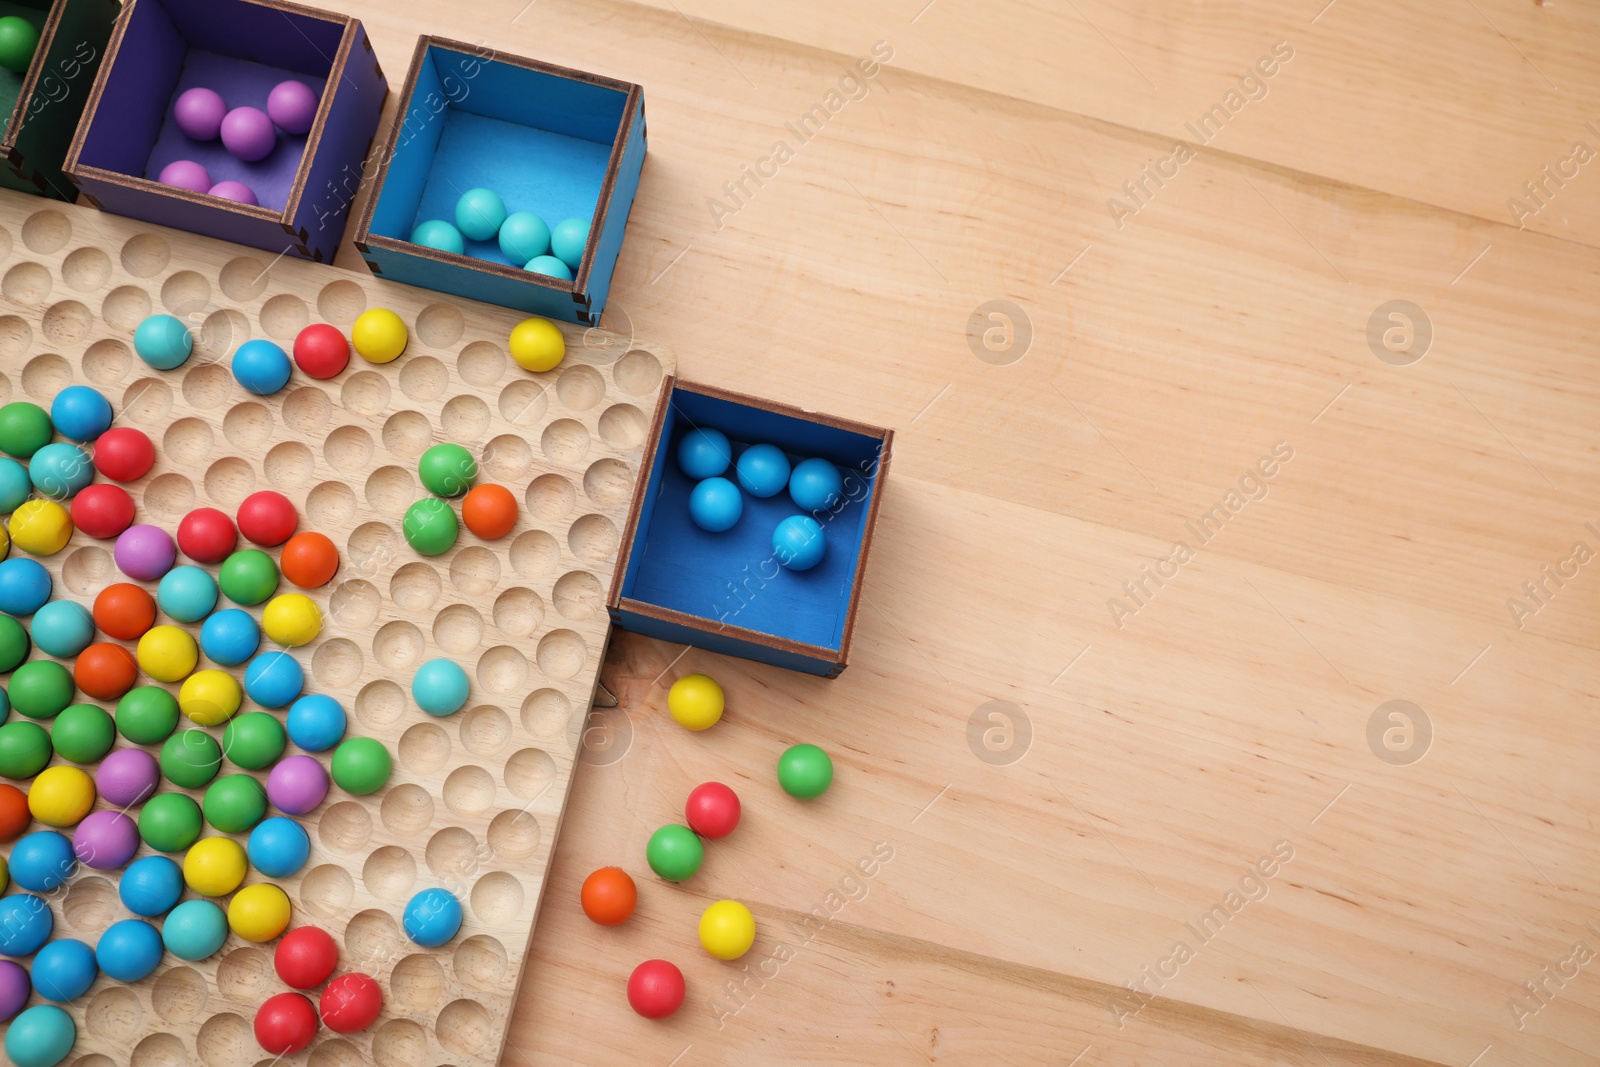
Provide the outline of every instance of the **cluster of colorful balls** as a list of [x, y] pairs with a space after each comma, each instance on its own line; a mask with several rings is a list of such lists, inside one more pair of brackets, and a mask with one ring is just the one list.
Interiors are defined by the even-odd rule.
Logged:
[[[278, 143], [278, 129], [291, 136], [302, 136], [311, 131], [321, 99], [317, 91], [302, 81], [292, 79], [279, 82], [268, 94], [265, 111], [251, 105], [229, 108], [221, 95], [208, 87], [193, 87], [180, 94], [174, 104], [173, 119], [180, 130], [193, 141], [203, 143], [220, 139], [226, 150], [243, 163], [255, 163], [271, 155]], [[260, 205], [255, 191], [247, 183], [232, 179], [215, 182], [206, 167], [192, 159], [179, 159], [164, 166], [157, 177], [163, 184], [252, 206]]]
[[[381, 1012], [383, 999], [380, 986], [370, 975], [351, 971], [329, 981], [339, 961], [338, 945], [326, 932], [314, 927], [300, 927], [283, 936], [274, 953], [274, 968], [280, 980], [297, 992], [285, 992], [269, 997], [257, 1011], [253, 1027], [256, 1040], [264, 1050], [277, 1056], [292, 1055], [308, 1047], [322, 1024], [338, 1034], [352, 1034], [370, 1028]], [[324, 986], [315, 1006], [304, 992]]]
[[[517, 522], [518, 507], [515, 495], [504, 486], [492, 483], [476, 484], [478, 465], [470, 452], [460, 444], [442, 443], [426, 448], [418, 462], [418, 474], [423, 487], [433, 495], [416, 501], [406, 509], [402, 522], [402, 533], [408, 544], [422, 556], [437, 556], [455, 546], [461, 523], [482, 540], [498, 540], [509, 534]], [[461, 515], [459, 521], [450, 501], [461, 496]]]
[[552, 229], [540, 215], [527, 211], [509, 212], [501, 196], [488, 188], [472, 188], [459, 197], [454, 209], [454, 223], [440, 219], [426, 220], [415, 227], [411, 235], [411, 243], [458, 255], [467, 254], [467, 241], [496, 243], [506, 260], [528, 271], [571, 282], [581, 261], [588, 240], [590, 225], [586, 219], [570, 218], [560, 222]]

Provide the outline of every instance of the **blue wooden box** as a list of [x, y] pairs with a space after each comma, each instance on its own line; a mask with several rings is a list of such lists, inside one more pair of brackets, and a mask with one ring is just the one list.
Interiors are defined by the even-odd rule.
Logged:
[[[893, 432], [669, 377], [658, 404], [608, 601], [612, 621], [625, 630], [812, 674], [835, 677], [846, 667], [871, 543], [891, 455]], [[837, 465], [844, 477], [844, 499], [836, 509], [812, 513], [824, 529], [828, 548], [822, 562], [809, 571], [793, 572], [777, 565], [770, 538], [779, 520], [799, 512], [785, 491], [765, 500], [743, 493], [744, 511], [737, 525], [722, 533], [706, 533], [690, 521], [687, 501], [694, 484], [679, 468], [675, 455], [682, 434], [698, 426], [724, 431], [738, 452], [745, 446], [762, 442], [779, 446], [792, 461], [819, 456]]]
[[[92, 204], [110, 212], [319, 261], [331, 261], [340, 242], [388, 88], [362, 24], [356, 19], [279, 0], [130, 0], [117, 22], [67, 158], [66, 174]], [[277, 146], [265, 159], [248, 163], [235, 158], [217, 141], [201, 144], [186, 137], [172, 118], [173, 101], [185, 89], [203, 85], [221, 93], [229, 106], [264, 107], [271, 87], [293, 76], [320, 92], [321, 102], [311, 131], [300, 138], [279, 134]], [[165, 164], [189, 158], [205, 166], [214, 181], [239, 180], [250, 186], [260, 201], [256, 207], [160, 184], [156, 179]]]
[[[604, 308], [646, 151], [643, 93], [637, 85], [430, 36], [420, 38], [355, 241], [374, 275], [582, 325], [597, 325]], [[466, 190], [479, 187], [497, 191], [510, 211], [534, 211], [552, 226], [569, 217], [590, 219], [589, 241], [571, 282], [532, 273], [506, 259], [495, 241], [467, 241], [466, 255], [444, 252], [409, 242], [416, 225], [432, 219], [453, 220], [455, 203]]]

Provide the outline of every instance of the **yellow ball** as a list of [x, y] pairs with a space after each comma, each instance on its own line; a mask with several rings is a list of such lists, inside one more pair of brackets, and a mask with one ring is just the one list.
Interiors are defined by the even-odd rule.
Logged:
[[231, 675], [222, 670], [209, 669], [195, 672], [183, 682], [178, 695], [179, 709], [184, 716], [199, 725], [210, 726], [224, 723], [239, 710], [242, 702], [242, 692], [239, 682]]
[[548, 371], [560, 364], [565, 354], [565, 339], [560, 329], [547, 319], [529, 317], [514, 327], [510, 335], [509, 348], [513, 358], [522, 368], [535, 372]]
[[5, 528], [0, 525], [0, 561], [8, 556], [11, 548], [11, 540]]
[[319, 632], [322, 620], [321, 613], [315, 602], [303, 594], [291, 593], [276, 596], [267, 603], [262, 616], [262, 629], [271, 640], [290, 647], [302, 646], [315, 639]]
[[245, 940], [258, 943], [269, 941], [279, 936], [288, 926], [291, 914], [291, 905], [284, 891], [274, 884], [263, 883], [248, 886], [242, 889], [232, 898], [227, 910], [228, 923], [233, 931]]
[[198, 661], [198, 651], [194, 638], [186, 631], [174, 625], [160, 625], [150, 629], [138, 640], [136, 656], [139, 667], [149, 676], [159, 681], [174, 682], [182, 680], [194, 671]]
[[8, 524], [11, 541], [24, 550], [36, 556], [48, 556], [62, 551], [75, 531], [67, 509], [52, 499], [31, 499], [18, 506], [12, 514]]
[[9, 866], [3, 857], [0, 857], [0, 895], [10, 886], [9, 870]]
[[692, 731], [704, 730], [716, 724], [722, 716], [725, 704], [723, 691], [714, 680], [704, 674], [690, 674], [680, 678], [672, 685], [668, 695], [668, 704], [671, 715], [679, 724]]
[[30, 814], [37, 820], [49, 826], [60, 828], [77, 825], [91, 810], [97, 795], [93, 781], [87, 773], [76, 767], [58, 765], [45, 769], [35, 777], [27, 797]]
[[753, 915], [746, 906], [736, 901], [724, 900], [713, 904], [703, 912], [698, 929], [699, 938], [706, 951], [718, 959], [733, 960], [743, 956], [752, 946], [756, 931]]
[[373, 308], [362, 313], [356, 320], [352, 328], [352, 344], [358, 354], [370, 362], [380, 364], [391, 362], [400, 356], [408, 345], [408, 334], [405, 324], [395, 312], [382, 308]]
[[185, 881], [191, 889], [204, 896], [217, 897], [233, 892], [242, 882], [248, 870], [245, 849], [232, 839], [224, 837], [213, 837], [200, 840], [189, 849], [183, 861], [183, 873]]

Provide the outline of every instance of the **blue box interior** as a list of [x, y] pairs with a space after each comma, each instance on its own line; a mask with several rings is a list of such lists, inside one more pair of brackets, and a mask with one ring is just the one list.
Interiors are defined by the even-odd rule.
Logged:
[[[882, 442], [878, 438], [682, 389], [675, 389], [663, 423], [661, 440], [649, 478], [621, 596], [706, 619], [836, 651], [842, 644]], [[839, 467], [844, 479], [846, 502], [835, 514], [817, 513], [828, 544], [823, 561], [811, 570], [796, 572], [777, 567], [771, 542], [772, 531], [782, 519], [801, 512], [785, 492], [764, 500], [745, 493], [741, 520], [729, 531], [711, 534], [692, 524], [687, 501], [695, 483], [683, 473], [676, 461], [677, 446], [685, 432], [696, 427], [721, 429], [734, 444], [735, 458], [747, 446], [766, 442], [780, 447], [793, 462], [822, 456]]]
[[[532, 211], [553, 227], [567, 218], [593, 219], [629, 97], [612, 88], [430, 45], [419, 68], [412, 98], [401, 105], [408, 109], [370, 225], [370, 233], [407, 242], [418, 223], [437, 218], [453, 223], [455, 202], [470, 188], [488, 188], [500, 195], [509, 212]], [[466, 255], [519, 268], [502, 254], [496, 241], [466, 241]]]

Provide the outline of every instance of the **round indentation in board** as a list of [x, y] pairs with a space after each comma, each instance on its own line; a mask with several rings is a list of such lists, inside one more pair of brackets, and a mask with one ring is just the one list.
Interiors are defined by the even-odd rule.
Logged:
[[633, 472], [627, 464], [615, 458], [602, 458], [589, 466], [583, 480], [585, 493], [594, 504], [603, 508], [619, 507], [627, 502], [633, 494]]
[[91, 999], [85, 1012], [85, 1023], [92, 1033], [116, 1042], [124, 1042], [129, 1040], [142, 1029], [144, 1013], [138, 997], [131, 989], [122, 985], [111, 985], [101, 990]]
[[108, 1057], [98, 1054], [90, 1054], [73, 1061], [70, 1067], [115, 1067], [113, 1061]]
[[351, 640], [344, 638], [332, 638], [322, 643], [313, 655], [311, 664], [313, 677], [321, 686], [339, 688], [354, 684], [360, 677], [364, 659], [359, 647]]
[[193, 968], [179, 965], [171, 968], [160, 975], [152, 990], [151, 998], [153, 1008], [160, 1017], [169, 1022], [182, 1022], [192, 1018], [203, 1009], [208, 998], [207, 984], [205, 978]]
[[419, 495], [415, 476], [409, 468], [387, 465], [374, 470], [368, 477], [365, 486], [365, 496], [369, 505], [378, 512], [396, 518], [401, 517], [409, 506]]
[[557, 772], [556, 764], [549, 754], [540, 749], [528, 748], [514, 753], [505, 766], [504, 779], [508, 789], [521, 800], [531, 800], [542, 794], [555, 779]]
[[147, 425], [157, 424], [164, 420], [171, 411], [173, 403], [172, 391], [166, 382], [156, 378], [146, 377], [134, 381], [124, 392], [120, 408], [123, 415], [137, 423]]
[[28, 361], [21, 372], [21, 384], [24, 391], [36, 400], [48, 402], [58, 393], [72, 383], [72, 373], [71, 366], [64, 357], [53, 353], [40, 355]]
[[459, 737], [464, 748], [475, 755], [484, 758], [495, 756], [504, 751], [512, 736], [512, 724], [508, 715], [498, 707], [486, 704], [473, 707], [460, 718]]
[[337, 854], [348, 854], [363, 849], [370, 839], [372, 828], [371, 818], [365, 806], [353, 801], [343, 801], [333, 805], [322, 812], [318, 822], [318, 839], [324, 847]]
[[452, 969], [458, 982], [462, 985], [482, 989], [497, 989], [509, 971], [509, 957], [504, 945], [495, 938], [487, 935], [475, 935], [464, 940], [456, 948], [452, 961]]
[[61, 346], [73, 344], [88, 336], [94, 324], [93, 313], [81, 302], [73, 298], [55, 303], [46, 310], [41, 322], [41, 328], [45, 338], [53, 344]]
[[488, 649], [479, 660], [476, 673], [478, 682], [488, 693], [507, 694], [516, 691], [526, 682], [529, 666], [526, 656], [511, 645], [500, 645]]
[[576, 364], [562, 371], [556, 386], [557, 395], [562, 404], [570, 410], [583, 411], [593, 407], [601, 401], [605, 394], [605, 382], [603, 376], [594, 367], [582, 364]]
[[[84, 373], [91, 382], [100, 386], [110, 386], [118, 383], [126, 376], [132, 365], [132, 353], [128, 345], [119, 340], [107, 338], [95, 342], [85, 351], [82, 362]], [[5, 336], [0, 332], [0, 356], [5, 355]], [[4, 320], [0, 318], [0, 331], [4, 331]]]
[[390, 596], [396, 607], [409, 612], [427, 612], [436, 603], [442, 587], [442, 582], [435, 568], [429, 563], [417, 561], [401, 566], [390, 580]]
[[398, 721], [406, 712], [406, 695], [399, 685], [389, 679], [378, 679], [368, 683], [358, 694], [355, 703], [356, 716], [364, 723], [373, 727], [386, 727]]
[[627, 353], [618, 360], [613, 369], [613, 377], [617, 384], [624, 392], [638, 396], [654, 392], [662, 380], [663, 371], [659, 359], [648, 351], [636, 349]]
[[530, 530], [518, 536], [512, 543], [509, 553], [510, 562], [518, 575], [525, 578], [541, 577], [552, 572], [560, 562], [560, 548], [554, 537], [542, 530]]
[[446, 807], [455, 814], [464, 818], [480, 816], [494, 806], [495, 786], [493, 777], [483, 767], [472, 765], [456, 768], [446, 779], [443, 788], [443, 797]]
[[70, 592], [80, 596], [98, 593], [113, 571], [114, 565], [111, 553], [101, 548], [91, 545], [77, 548], [65, 560], [62, 567], [62, 578]]
[[412, 854], [399, 846], [384, 846], [370, 853], [363, 866], [363, 883], [370, 894], [379, 899], [395, 901], [404, 900], [415, 883], [417, 873], [416, 862]]
[[134, 277], [149, 278], [165, 269], [171, 257], [171, 248], [161, 236], [151, 233], [140, 233], [129, 239], [121, 249], [120, 258], [125, 271]]
[[459, 826], [443, 828], [431, 837], [425, 849], [424, 858], [429, 870], [441, 878], [464, 875], [470, 871], [476, 870], [480, 860], [477, 841], [470, 832]]
[[521, 883], [512, 875], [503, 871], [497, 871], [484, 875], [474, 886], [470, 895], [471, 909], [479, 920], [491, 926], [513, 922], [524, 907], [525, 895]]
[[460, 999], [447, 1004], [435, 1022], [436, 1034], [440, 1043], [447, 1051], [464, 1056], [475, 1055], [490, 1044], [494, 1028], [493, 1019], [487, 1008], [475, 1000]]
[[426, 416], [417, 411], [403, 410], [390, 416], [386, 421], [382, 430], [382, 439], [385, 449], [402, 458], [413, 459], [419, 456], [429, 445], [432, 439], [432, 428]]
[[21, 236], [24, 246], [37, 253], [46, 254], [57, 252], [66, 245], [72, 234], [72, 224], [65, 214], [52, 208], [33, 213], [24, 223], [21, 229]]
[[61, 906], [63, 919], [81, 939], [93, 943], [97, 934], [105, 929], [117, 916], [119, 909], [117, 890], [109, 880], [97, 876], [85, 876], [71, 882]]
[[505, 434], [494, 438], [485, 446], [480, 467], [489, 478], [502, 483], [517, 481], [527, 472], [533, 461], [532, 449], [525, 439], [517, 435]]
[[441, 424], [445, 437], [452, 441], [474, 443], [483, 440], [490, 423], [490, 410], [486, 402], [473, 394], [463, 394], [452, 398], [444, 405], [441, 415]]
[[329, 422], [332, 416], [332, 402], [322, 389], [314, 386], [304, 386], [289, 394], [282, 403], [282, 417], [287, 426], [314, 439], [320, 438], [327, 433]]
[[376, 659], [381, 665], [391, 670], [399, 670], [412, 667], [421, 661], [425, 646], [423, 634], [414, 623], [403, 620], [394, 620], [379, 629], [373, 640], [373, 652]]
[[101, 306], [101, 317], [109, 326], [119, 330], [133, 331], [151, 312], [153, 306], [146, 290], [133, 286], [121, 286], [108, 293]]
[[196, 271], [184, 270], [173, 274], [163, 283], [160, 293], [161, 304], [170, 312], [182, 319], [205, 308], [211, 296], [210, 282]]
[[401, 765], [408, 771], [420, 777], [435, 773], [445, 765], [450, 756], [451, 744], [447, 733], [439, 724], [430, 721], [417, 723], [406, 730], [399, 741], [398, 752]]
[[268, 336], [283, 340], [291, 339], [309, 323], [309, 311], [303, 299], [292, 294], [284, 293], [271, 298], [260, 308], [259, 319], [262, 329]]
[[243, 314], [235, 309], [228, 308], [217, 310], [207, 314], [194, 341], [194, 358], [203, 361], [218, 362], [232, 350], [236, 343], [241, 343], [250, 337], [249, 323]]
[[324, 286], [318, 295], [317, 302], [318, 311], [324, 319], [331, 323], [342, 325], [352, 324], [367, 307], [367, 297], [358, 283], [348, 280], [337, 280]]
[[498, 383], [507, 365], [507, 356], [499, 345], [486, 341], [476, 341], [466, 346], [457, 357], [457, 371], [465, 382], [478, 387], [489, 387]]
[[347, 554], [353, 566], [363, 573], [377, 573], [388, 560], [392, 559], [398, 547], [399, 537], [390, 525], [380, 522], [368, 522], [360, 525], [351, 533], [347, 543]]
[[523, 426], [532, 426], [542, 420], [548, 409], [549, 400], [543, 387], [533, 380], [519, 378], [511, 382], [500, 392], [497, 404], [501, 417], [514, 425]]
[[434, 811], [434, 803], [429, 793], [420, 786], [410, 783], [404, 783], [393, 787], [387, 792], [380, 806], [380, 818], [385, 828], [391, 833], [403, 838], [415, 838], [422, 834], [432, 822]]
[[299, 906], [310, 914], [324, 921], [331, 920], [344, 913], [354, 899], [354, 881], [346, 868], [340, 865], [329, 863], [314, 867], [303, 876], [299, 891]]
[[433, 1008], [444, 995], [445, 977], [442, 966], [434, 956], [420, 953], [404, 957], [396, 963], [389, 979], [390, 989], [396, 1000], [404, 1008], [413, 1012], [425, 1011]]
[[559, 474], [546, 474], [532, 480], [525, 493], [525, 504], [531, 516], [541, 524], [550, 525], [557, 523], [569, 514], [576, 500], [576, 491], [568, 478]]
[[61, 272], [63, 279], [69, 287], [78, 292], [90, 292], [103, 286], [110, 277], [112, 266], [109, 256], [99, 248], [92, 246], [85, 246], [69, 254], [62, 263]]
[[261, 1051], [254, 1039], [252, 1025], [239, 1015], [231, 1012], [225, 1012], [213, 1016], [200, 1026], [196, 1040], [197, 1051], [205, 1067], [248, 1067], [256, 1061]]
[[341, 1038], [324, 1039], [312, 1049], [307, 1067], [367, 1067], [367, 1059], [352, 1041]]
[[188, 1067], [190, 1062], [188, 1054], [181, 1040], [171, 1033], [159, 1032], [145, 1037], [134, 1047], [130, 1060], [130, 1067]]
[[442, 362], [430, 356], [417, 356], [407, 360], [401, 368], [399, 376], [401, 388], [406, 396], [417, 402], [426, 402], [436, 399], [443, 394], [448, 386], [448, 371]]
[[582, 559], [599, 562], [611, 559], [619, 546], [620, 536], [617, 526], [609, 517], [597, 514], [587, 514], [574, 521], [568, 533], [568, 545], [574, 555]]
[[534, 736], [542, 739], [553, 738], [562, 734], [572, 714], [571, 700], [558, 690], [544, 688], [531, 693], [523, 702], [520, 712], [521, 721], [525, 729]]
[[376, 587], [362, 579], [347, 579], [334, 589], [329, 600], [329, 621], [351, 631], [365, 630], [374, 622], [381, 608], [381, 597]]
[[349, 958], [359, 967], [368, 965], [367, 961], [380, 961], [393, 958], [403, 943], [400, 929], [394, 918], [387, 912], [375, 909], [370, 909], [354, 915], [345, 929], [344, 946]]
[[346, 379], [341, 389], [341, 405], [351, 412], [362, 415], [377, 415], [388, 408], [391, 393], [388, 378], [374, 371], [360, 371]]
[[437, 348], [446, 348], [455, 344], [462, 336], [465, 326], [465, 319], [461, 311], [453, 305], [444, 303], [435, 303], [427, 306], [418, 314], [415, 325], [416, 336], [426, 345]]
[[493, 617], [496, 628], [506, 637], [516, 639], [529, 637], [538, 628], [544, 613], [542, 601], [534, 591], [525, 587], [514, 587], [497, 596], [493, 609]]
[[224, 295], [233, 300], [241, 302], [253, 301], [265, 292], [268, 282], [268, 264], [251, 256], [240, 256], [229, 261], [219, 272], [219, 285]]
[[[31, 350], [33, 339], [33, 330], [24, 319], [15, 315], [0, 316], [0, 356], [9, 361], [18, 361]], [[119, 377], [104, 384], [112, 384], [121, 379]], [[88, 373], [87, 360], [86, 356], [86, 373]]]
[[573, 571], [562, 576], [555, 584], [552, 590], [552, 601], [558, 612], [565, 618], [575, 621], [586, 621], [604, 613], [604, 590], [598, 578], [588, 571]]
[[461, 592], [470, 596], [481, 596], [490, 592], [499, 581], [501, 570], [498, 558], [487, 548], [480, 546], [469, 546], [458, 551], [450, 563], [449, 573], [452, 584]]
[[216, 980], [218, 991], [227, 997], [248, 1002], [264, 995], [276, 982], [272, 960], [267, 950], [248, 945], [231, 951], [218, 962], [216, 969]]
[[11, 267], [0, 280], [0, 293], [14, 302], [30, 306], [42, 304], [50, 295], [52, 280], [47, 268], [37, 263], [26, 261]]
[[[184, 375], [181, 389], [185, 400], [191, 407], [199, 409], [211, 409], [219, 406], [228, 400], [233, 391], [234, 382], [227, 368], [215, 363], [192, 366]], [[285, 413], [287, 422], [288, 406], [286, 402]]]
[[145, 486], [142, 496], [142, 503], [152, 516], [163, 520], [177, 521], [194, 508], [196, 499], [194, 484], [186, 475], [170, 472], [155, 477]]
[[589, 452], [590, 438], [588, 430], [580, 423], [572, 419], [558, 419], [548, 425], [541, 436], [541, 446], [545, 456], [555, 463], [571, 468], [579, 468]]
[[574, 631], [567, 629], [556, 629], [543, 636], [537, 646], [536, 658], [540, 669], [545, 676], [557, 680], [566, 680], [576, 676], [581, 671], [587, 660], [587, 649], [582, 638]]
[[364, 470], [373, 455], [374, 444], [370, 434], [359, 426], [343, 425], [333, 430], [328, 436], [324, 445], [324, 457], [334, 469], [347, 473]]
[[508, 861], [520, 861], [533, 855], [540, 844], [542, 833], [536, 816], [524, 810], [506, 810], [497, 814], [488, 827], [487, 839], [496, 856]]
[[284, 441], [269, 450], [264, 460], [264, 471], [269, 482], [278, 489], [297, 489], [309, 483], [315, 472], [315, 458], [310, 449], [300, 441]]
[[207, 495], [214, 502], [228, 509], [236, 506], [256, 488], [256, 474], [247, 461], [235, 456], [228, 456], [216, 461], [207, 469], [204, 479], [204, 488]]
[[257, 449], [271, 437], [274, 427], [273, 415], [264, 405], [252, 401], [234, 405], [225, 415], [223, 421], [223, 433], [231, 445], [242, 449]]
[[357, 501], [354, 491], [342, 482], [328, 481], [319, 484], [311, 489], [306, 498], [306, 514], [320, 529], [333, 529], [347, 524], [354, 519], [357, 509]]
[[[372, 1054], [376, 1067], [424, 1067], [428, 1043], [426, 1032], [420, 1025], [410, 1019], [396, 1018], [382, 1024], [373, 1038]], [[390, 986], [398, 1000], [399, 994], [394, 980], [391, 976]], [[423, 955], [422, 959], [432, 959]]]
[[484, 626], [481, 614], [474, 608], [465, 604], [451, 604], [436, 615], [432, 627], [435, 642], [441, 650], [454, 655], [462, 655], [476, 648], [482, 638]]

